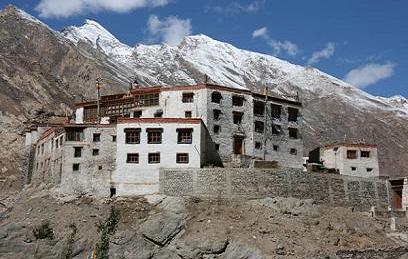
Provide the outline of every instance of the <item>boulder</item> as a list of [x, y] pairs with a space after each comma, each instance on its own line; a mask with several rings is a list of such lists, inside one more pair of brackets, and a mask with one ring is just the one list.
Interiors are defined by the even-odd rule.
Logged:
[[161, 212], [163, 213], [156, 214], [149, 217], [142, 225], [140, 230], [144, 237], [151, 241], [160, 246], [164, 246], [176, 235], [184, 228], [185, 222], [185, 214], [177, 214], [169, 212]]

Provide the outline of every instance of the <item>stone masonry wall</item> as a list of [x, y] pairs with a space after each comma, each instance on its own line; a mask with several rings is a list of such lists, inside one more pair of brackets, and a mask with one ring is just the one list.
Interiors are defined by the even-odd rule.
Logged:
[[303, 199], [313, 199], [318, 203], [323, 203], [335, 206], [353, 207], [357, 209], [367, 210], [374, 206], [381, 208], [387, 208], [389, 204], [389, 189], [386, 181], [375, 179], [370, 179], [328, 174], [315, 174], [304, 173], [297, 169], [284, 168], [263, 170], [259, 169], [235, 169], [213, 168], [211, 169], [187, 169], [183, 170], [175, 169], [163, 169], [160, 173], [160, 192], [167, 195], [174, 196], [193, 196], [205, 198], [257, 198], [281, 196], [286, 197], [293, 197]]

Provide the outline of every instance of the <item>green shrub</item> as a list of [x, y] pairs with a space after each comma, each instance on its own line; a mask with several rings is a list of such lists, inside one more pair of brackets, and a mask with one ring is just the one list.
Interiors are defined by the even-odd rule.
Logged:
[[38, 226], [33, 229], [33, 234], [36, 239], [54, 239], [54, 235], [53, 230], [50, 226], [48, 221], [47, 221]]

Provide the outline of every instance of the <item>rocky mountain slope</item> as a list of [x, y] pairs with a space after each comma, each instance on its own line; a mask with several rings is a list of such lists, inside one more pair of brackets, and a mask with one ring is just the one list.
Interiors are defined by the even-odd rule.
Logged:
[[94, 83], [97, 76], [105, 79], [104, 94], [124, 89], [130, 79], [136, 77], [142, 85], [160, 85], [191, 84], [203, 82], [206, 74], [212, 82], [238, 88], [261, 89], [267, 85], [275, 94], [292, 95], [298, 92], [304, 104], [304, 130], [305, 150], [311, 149], [321, 144], [338, 140], [361, 140], [379, 144], [382, 175], [397, 175], [408, 174], [408, 113], [406, 101], [402, 98], [387, 99], [372, 96], [344, 82], [314, 68], [295, 65], [271, 56], [238, 49], [229, 44], [217, 41], [204, 35], [188, 36], [176, 47], [165, 45], [139, 45], [132, 47], [123, 44], [96, 22], [88, 20], [80, 27], [69, 27], [61, 32], [54, 31], [37, 19], [14, 7], [10, 6], [0, 12], [0, 128], [4, 137], [0, 139], [0, 160], [1, 180], [7, 180], [3, 184], [7, 185], [18, 182], [17, 176], [21, 167], [21, 148], [25, 123], [55, 114], [64, 115], [70, 113], [73, 102], [94, 97]]

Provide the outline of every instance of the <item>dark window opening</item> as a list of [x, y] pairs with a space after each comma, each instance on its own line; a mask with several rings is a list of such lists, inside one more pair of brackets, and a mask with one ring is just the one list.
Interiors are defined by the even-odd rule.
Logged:
[[116, 142], [117, 136], [116, 135], [112, 135], [112, 142]]
[[80, 164], [78, 163], [74, 163], [72, 167], [73, 171], [79, 171]]
[[98, 168], [98, 170], [102, 170], [103, 166], [102, 168], [102, 165], [99, 165]]
[[296, 122], [298, 119], [298, 109], [288, 107], [288, 121]]
[[243, 106], [245, 98], [242, 96], [233, 95], [232, 98], [232, 105], [235, 106]]
[[233, 115], [233, 123], [236, 124], [241, 124], [243, 116], [243, 113], [241, 112], [235, 112], [234, 110]]
[[277, 145], [273, 145], [273, 150], [275, 151], [279, 151], [279, 146]]
[[347, 158], [350, 159], [357, 159], [357, 151], [355, 150], [347, 150]]
[[255, 149], [261, 149], [262, 147], [262, 143], [260, 142], [255, 142]]
[[185, 111], [185, 118], [192, 118], [192, 111]]
[[366, 168], [367, 173], [368, 172], [372, 172], [373, 170], [373, 168]]
[[128, 144], [139, 144], [140, 142], [140, 133], [141, 129], [139, 128], [127, 128], [123, 131], [125, 131], [125, 143]]
[[356, 171], [357, 168], [355, 167], [351, 167], [352, 172], [353, 171]]
[[272, 127], [272, 134], [275, 135], [280, 135], [282, 132], [281, 126], [279, 125], [277, 125], [273, 124]]
[[162, 135], [163, 129], [161, 128], [152, 128], [150, 129], [146, 129], [146, 130], [148, 134], [147, 139], [148, 144], [161, 144], [162, 142]]
[[289, 137], [295, 139], [299, 138], [298, 137], [298, 129], [294, 128], [288, 128], [289, 133]]
[[116, 188], [112, 187], [110, 189], [110, 198], [114, 197], [116, 194]]
[[100, 142], [100, 140], [101, 134], [99, 133], [94, 133], [93, 136], [93, 142]]
[[140, 110], [136, 111], [133, 112], [133, 117], [136, 118], [140, 118], [142, 115], [142, 111]]
[[215, 134], [219, 134], [221, 130], [221, 127], [218, 125], [214, 125], [213, 130]]
[[74, 157], [77, 158], [82, 156], [82, 147], [74, 147]]
[[257, 116], [264, 116], [265, 107], [265, 103], [260, 101], [254, 101], [254, 115]]
[[92, 152], [93, 157], [94, 156], [98, 156], [99, 154], [99, 149], [93, 149]]
[[[82, 128], [70, 128], [66, 129], [66, 136], [67, 134], [66, 140], [69, 141], [83, 141], [84, 139], [84, 133]], [[62, 143], [61, 144], [62, 146]]]
[[185, 103], [192, 103], [194, 100], [194, 93], [183, 93], [182, 96], [182, 102]]
[[191, 144], [192, 142], [192, 135], [193, 129], [188, 128], [186, 129], [177, 129], [178, 134], [178, 138], [177, 140], [178, 144]]
[[160, 153], [149, 153], [148, 156], [148, 163], [151, 164], [156, 163], [160, 163]]
[[282, 107], [281, 105], [271, 104], [271, 114], [272, 118], [278, 119], [281, 118], [281, 113]]
[[260, 133], [264, 133], [264, 122], [260, 121], [255, 121], [255, 132]]
[[214, 120], [219, 120], [221, 112], [221, 110], [215, 109], [213, 111], [213, 116]]
[[290, 154], [293, 155], [297, 155], [297, 150], [295, 148], [291, 148], [290, 150]]
[[161, 110], [157, 110], [154, 114], [154, 117], [157, 118], [161, 118], [163, 115], [163, 110], [159, 109]]
[[217, 103], [220, 104], [221, 102], [222, 97], [221, 93], [217, 92], [213, 92], [211, 96], [211, 100], [213, 103]]
[[139, 154], [137, 153], [129, 153], [128, 152], [127, 157], [126, 163], [139, 163]]
[[361, 157], [368, 158], [370, 157], [370, 151], [361, 151]]
[[218, 150], [219, 152], [220, 144], [215, 144], [215, 148], [217, 152]]
[[189, 154], [187, 153], [177, 153], [176, 156], [176, 163], [188, 164], [189, 162]]

